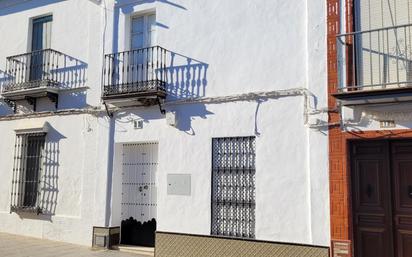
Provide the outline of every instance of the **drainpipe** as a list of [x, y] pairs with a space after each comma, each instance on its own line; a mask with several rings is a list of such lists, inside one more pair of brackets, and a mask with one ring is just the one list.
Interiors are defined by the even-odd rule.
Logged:
[[112, 194], [113, 167], [114, 151], [114, 146], [115, 124], [115, 118], [112, 116], [108, 116], [109, 120], [108, 142], [107, 163], [107, 171], [106, 192], [106, 199], [105, 204], [106, 202], [105, 211], [105, 227], [109, 227], [110, 225], [111, 212]]

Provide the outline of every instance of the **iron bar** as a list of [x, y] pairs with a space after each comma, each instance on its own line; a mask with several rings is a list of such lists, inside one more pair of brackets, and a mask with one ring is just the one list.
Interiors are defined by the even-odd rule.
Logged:
[[412, 86], [412, 78], [410, 68], [412, 61], [412, 52], [409, 52], [412, 46], [411, 36], [411, 30], [412, 24], [404, 25], [342, 34], [337, 36], [337, 44], [338, 52], [342, 53], [340, 57], [339, 75], [340, 81], [338, 92], [345, 92], [357, 90], [377, 90], [381, 89], [407, 87]]
[[159, 46], [154, 46], [150, 47], [115, 53], [105, 55], [105, 65], [104, 70], [109, 72], [104, 72], [103, 77], [104, 82], [103, 91], [104, 96], [123, 94], [135, 93], [154, 92], [159, 91], [166, 92], [166, 79], [162, 76], [158, 76], [159, 72], [162, 75], [166, 66], [166, 50]]
[[6, 81], [2, 92], [8, 92], [39, 87], [42, 85], [42, 81], [50, 82], [50, 85], [54, 85], [58, 84], [58, 76], [56, 72], [59, 68], [59, 60], [65, 55], [58, 51], [50, 49], [46, 49], [7, 57], [7, 66], [6, 73], [10, 75], [10, 79]]

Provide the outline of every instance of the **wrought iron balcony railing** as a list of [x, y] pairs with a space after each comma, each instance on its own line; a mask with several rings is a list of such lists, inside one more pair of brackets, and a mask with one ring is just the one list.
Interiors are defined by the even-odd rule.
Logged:
[[338, 35], [337, 40], [338, 64], [339, 84], [338, 93], [344, 93], [356, 91], [381, 90], [399, 89], [412, 86], [412, 24], [405, 25]]
[[59, 87], [60, 75], [58, 71], [63, 63], [65, 58], [64, 54], [55, 50], [49, 49], [45, 49], [23, 54], [7, 57], [7, 66], [6, 73], [10, 76], [4, 83], [2, 92], [5, 93], [42, 87]]
[[103, 76], [104, 78], [103, 99], [122, 98], [132, 96], [149, 96], [151, 95], [163, 97], [166, 95], [166, 75], [167, 50], [159, 46], [154, 46], [152, 47], [144, 48], [105, 55]]

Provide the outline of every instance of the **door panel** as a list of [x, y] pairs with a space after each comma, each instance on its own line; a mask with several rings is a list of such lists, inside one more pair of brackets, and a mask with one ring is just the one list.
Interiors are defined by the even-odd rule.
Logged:
[[361, 257], [393, 257], [393, 245], [392, 224], [390, 194], [390, 183], [388, 153], [388, 145], [384, 142], [355, 142], [351, 144], [352, 182], [354, 229], [356, 256]]
[[404, 230], [398, 230], [397, 233], [396, 238], [397, 236], [397, 247], [398, 255], [396, 256], [408, 257], [412, 256], [412, 234], [411, 230], [402, 231]]
[[358, 231], [358, 236], [359, 242], [362, 246], [360, 250], [361, 250], [361, 254], [358, 256], [363, 256], [367, 257], [371, 256], [378, 257], [386, 257], [385, 250], [381, 246], [385, 245], [385, 236], [386, 232], [385, 229], [373, 229], [369, 228], [365, 229], [360, 228]]
[[407, 257], [412, 256], [412, 142], [405, 141], [407, 142], [396, 142], [392, 143], [392, 170], [393, 182], [392, 186], [394, 206], [393, 215], [394, 213], [394, 222], [397, 250], [397, 257]]

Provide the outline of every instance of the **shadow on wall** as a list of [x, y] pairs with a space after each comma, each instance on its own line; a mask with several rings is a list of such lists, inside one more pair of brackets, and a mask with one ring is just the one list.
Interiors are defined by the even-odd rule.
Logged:
[[60, 59], [62, 62], [60, 63], [61, 67], [51, 70], [51, 75], [56, 77], [57, 81], [62, 89], [76, 89], [80, 88], [85, 87], [87, 80], [87, 72], [88, 64], [80, 60], [66, 54], [61, 54]]
[[207, 78], [207, 72], [209, 65], [205, 63], [189, 57], [170, 51], [167, 58], [168, 62], [166, 65], [168, 101], [169, 101], [202, 97], [206, 96]]
[[37, 0], [33, 1], [21, 0], [6, 0], [4, 1], [0, 1], [0, 16], [3, 16], [11, 14], [20, 12], [26, 10], [32, 9], [51, 4], [64, 1], [66, 0]]
[[[174, 7], [179, 8], [177, 9], [187, 10], [187, 8], [179, 4], [172, 2], [174, 1], [164, 0], [142, 0], [138, 3], [140, 4], [151, 3], [157, 2], [167, 4]], [[135, 5], [136, 3], [129, 0], [116, 0], [115, 3], [117, 5]]]
[[60, 141], [66, 137], [50, 126], [46, 138], [45, 146], [44, 151], [44, 163], [42, 173], [42, 178], [40, 187], [40, 191], [39, 206], [42, 210], [42, 214], [39, 215], [27, 213], [19, 213], [20, 218], [34, 219], [47, 220], [51, 221], [51, 216], [55, 215], [56, 211], [59, 189], [58, 185], [59, 181], [60, 153]]
[[[196, 104], [184, 105], [179, 105], [167, 107], [167, 111], [172, 111], [176, 112], [177, 120], [178, 120], [176, 128], [181, 131], [189, 135], [194, 135], [196, 134], [195, 130], [192, 125], [192, 121], [198, 119], [207, 119], [207, 116], [213, 115], [214, 113], [207, 110], [205, 105], [200, 103]], [[159, 112], [159, 110], [157, 106], [142, 109], [140, 108], [133, 111], [122, 111], [117, 113], [116, 128], [116, 133], [123, 133], [129, 131], [133, 126], [134, 121], [142, 120], [147, 126], [151, 121], [158, 120], [163, 120], [166, 127], [165, 116]]]
[[192, 125], [192, 121], [200, 118], [201, 119], [207, 119], [207, 116], [213, 115], [214, 113], [207, 110], [205, 104], [190, 104], [192, 105], [176, 106], [172, 110], [176, 112], [176, 115], [178, 120], [176, 128], [186, 133], [186, 134], [194, 136], [196, 134], [195, 130]]
[[[13, 113], [13, 109], [8, 105], [4, 102], [4, 100], [0, 98], [0, 116], [3, 116], [8, 115]], [[2, 92], [3, 86], [10, 78], [10, 76], [6, 73], [4, 71], [0, 70], [0, 93]]]

